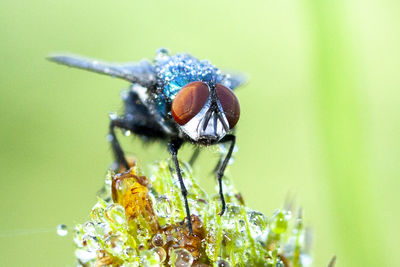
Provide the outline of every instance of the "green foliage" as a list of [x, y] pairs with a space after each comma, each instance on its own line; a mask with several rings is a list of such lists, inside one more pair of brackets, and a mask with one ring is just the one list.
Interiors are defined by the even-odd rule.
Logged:
[[81, 266], [102, 266], [111, 264], [115, 266], [280, 266], [308, 266], [311, 260], [304, 250], [304, 232], [301, 214], [294, 219], [290, 210], [277, 210], [270, 218], [245, 206], [241, 197], [226, 177], [224, 185], [227, 198], [227, 209], [223, 216], [218, 215], [220, 204], [217, 196], [209, 197], [199, 186], [193, 176], [189, 165], [182, 163], [182, 174], [189, 193], [188, 199], [191, 210], [194, 235], [188, 233], [180, 190], [175, 174], [171, 173], [170, 161], [162, 161], [155, 165], [149, 181], [140, 172], [137, 167], [133, 167], [130, 171], [116, 175], [107, 175], [105, 187], [91, 212], [91, 219], [83, 224], [77, 226], [74, 240], [77, 247], [75, 253]]

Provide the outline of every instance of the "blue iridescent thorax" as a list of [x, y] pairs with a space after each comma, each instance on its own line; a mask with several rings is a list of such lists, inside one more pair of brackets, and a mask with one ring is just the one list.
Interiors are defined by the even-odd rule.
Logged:
[[157, 96], [156, 100], [159, 112], [164, 115], [169, 112], [167, 109], [169, 105], [182, 87], [191, 82], [198, 81], [202, 81], [209, 84], [224, 83], [225, 75], [221, 73], [221, 71], [206, 60], [200, 60], [188, 54], [178, 54], [171, 56], [165, 51], [159, 51], [155, 60], [155, 63], [157, 75]]

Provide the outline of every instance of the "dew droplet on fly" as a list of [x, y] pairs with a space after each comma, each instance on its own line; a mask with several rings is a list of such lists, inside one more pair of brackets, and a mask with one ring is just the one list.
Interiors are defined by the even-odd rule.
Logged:
[[116, 113], [112, 112], [110, 112], [109, 115], [110, 120], [115, 120], [119, 117], [118, 116]]

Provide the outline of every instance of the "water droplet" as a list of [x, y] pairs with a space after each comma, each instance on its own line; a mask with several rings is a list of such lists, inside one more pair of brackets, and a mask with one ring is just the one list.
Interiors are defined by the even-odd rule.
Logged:
[[222, 154], [226, 154], [228, 151], [227, 147], [225, 146], [227, 145], [221, 144], [219, 146], [219, 152]]
[[100, 249], [101, 245], [101, 244], [98, 238], [97, 237], [88, 235], [89, 236], [85, 236], [84, 238], [86, 241], [86, 245], [87, 243], [88, 248], [90, 248], [90, 250], [96, 250]]
[[90, 214], [93, 220], [100, 222], [104, 221], [104, 215], [105, 211], [103, 206], [101, 204], [97, 203], [93, 208]]
[[167, 258], [167, 254], [165, 250], [161, 247], [156, 247], [150, 250], [157, 254], [159, 259], [159, 263], [163, 263], [166, 259]]
[[94, 224], [95, 228], [95, 230], [98, 236], [102, 236], [106, 235], [111, 231], [111, 227], [110, 227], [109, 223], [101, 222], [103, 223], [98, 223]]
[[166, 48], [160, 48], [158, 49], [157, 49], [156, 53], [159, 54], [169, 54], [169, 50]]
[[249, 217], [250, 215], [249, 222], [256, 225], [262, 225], [266, 224], [266, 219], [264, 215], [260, 212], [254, 211], [252, 211], [248, 213]]
[[74, 237], [73, 238], [74, 243], [78, 246], [76, 247], [82, 247], [83, 241], [83, 233], [79, 230], [78, 229], [75, 233]]
[[271, 230], [276, 234], [280, 234], [284, 233], [287, 229], [288, 224], [289, 214], [286, 214], [282, 211], [279, 210], [275, 212], [271, 219]]
[[240, 219], [236, 222], [238, 222], [238, 230], [241, 232], [246, 232], [247, 230], [247, 226], [245, 220], [241, 219]]
[[171, 204], [169, 198], [163, 195], [157, 198], [155, 206], [155, 211], [158, 217], [165, 218], [170, 218], [171, 214]]
[[86, 234], [94, 236], [96, 234], [96, 230], [94, 224], [91, 222], [87, 222], [83, 227], [84, 230]]
[[118, 116], [116, 113], [110, 112], [109, 115], [110, 120], [115, 120], [119, 117]]
[[77, 249], [75, 252], [76, 257], [82, 262], [85, 263], [96, 258], [96, 251], [89, 251], [82, 249]]
[[135, 249], [131, 247], [127, 247], [126, 249], [125, 247], [124, 254], [128, 257], [133, 257], [137, 254], [136, 253]]
[[252, 211], [248, 213], [249, 219], [249, 225], [253, 238], [263, 237], [262, 236], [265, 231], [265, 227], [266, 229], [267, 222], [266, 218], [262, 213], [254, 211]]
[[243, 243], [242, 239], [239, 238], [235, 240], [235, 246], [239, 248], [242, 247]]
[[134, 117], [132, 114], [126, 114], [125, 117], [126, 121], [133, 121]]
[[[232, 84], [230, 80], [227, 79], [223, 81], [223, 85], [229, 88], [230, 88]], [[229, 78], [229, 76], [226, 77]]]
[[117, 224], [124, 224], [126, 220], [125, 217], [125, 210], [121, 205], [114, 203], [113, 203], [109, 205], [106, 210], [106, 215], [109, 220]]
[[130, 136], [131, 135], [131, 131], [130, 130], [126, 130], [125, 132], [124, 130], [124, 135], [126, 136]]
[[114, 136], [112, 134], [108, 134], [106, 137], [106, 138], [108, 142], [112, 142], [114, 140]]
[[191, 253], [185, 249], [179, 248], [181, 249], [175, 249], [174, 252], [176, 256], [175, 262], [175, 266], [178, 267], [188, 267], [192, 265], [194, 259]]
[[227, 207], [227, 211], [229, 212], [229, 215], [236, 217], [236, 215], [240, 215], [241, 211], [241, 207], [236, 205], [231, 205]]
[[152, 242], [153, 246], [158, 247], [162, 247], [166, 243], [166, 239], [165, 234], [157, 234], [152, 238]]
[[156, 51], [156, 58], [155, 56], [156, 61], [160, 61], [168, 59], [169, 55], [169, 51], [165, 48], [161, 48]]
[[237, 151], [238, 153], [238, 148], [235, 144], [233, 151], [233, 153], [234, 155]]
[[122, 253], [123, 249], [124, 242], [121, 238], [121, 237], [117, 235], [113, 235], [109, 237], [105, 240], [106, 247], [107, 245], [114, 253], [118, 254]]
[[301, 266], [311, 266], [312, 260], [310, 256], [306, 254], [301, 254], [300, 256]]
[[230, 267], [230, 264], [226, 261], [222, 259], [221, 259], [217, 261], [217, 266], [220, 267]]
[[120, 94], [121, 99], [125, 101], [127, 100], [129, 96], [129, 92], [126, 90], [122, 90]]
[[65, 224], [61, 224], [57, 226], [57, 234], [60, 236], [66, 236], [68, 234], [68, 230], [66, 225]]

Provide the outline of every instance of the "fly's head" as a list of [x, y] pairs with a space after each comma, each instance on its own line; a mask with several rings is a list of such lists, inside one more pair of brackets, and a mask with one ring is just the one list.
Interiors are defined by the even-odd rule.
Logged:
[[183, 132], [191, 138], [195, 142], [206, 144], [212, 144], [217, 142], [223, 138], [238, 122], [240, 115], [240, 108], [238, 100], [233, 91], [220, 83], [208, 83], [199, 81], [195, 81], [188, 84], [181, 88], [172, 102], [171, 109], [172, 114], [175, 121]]

